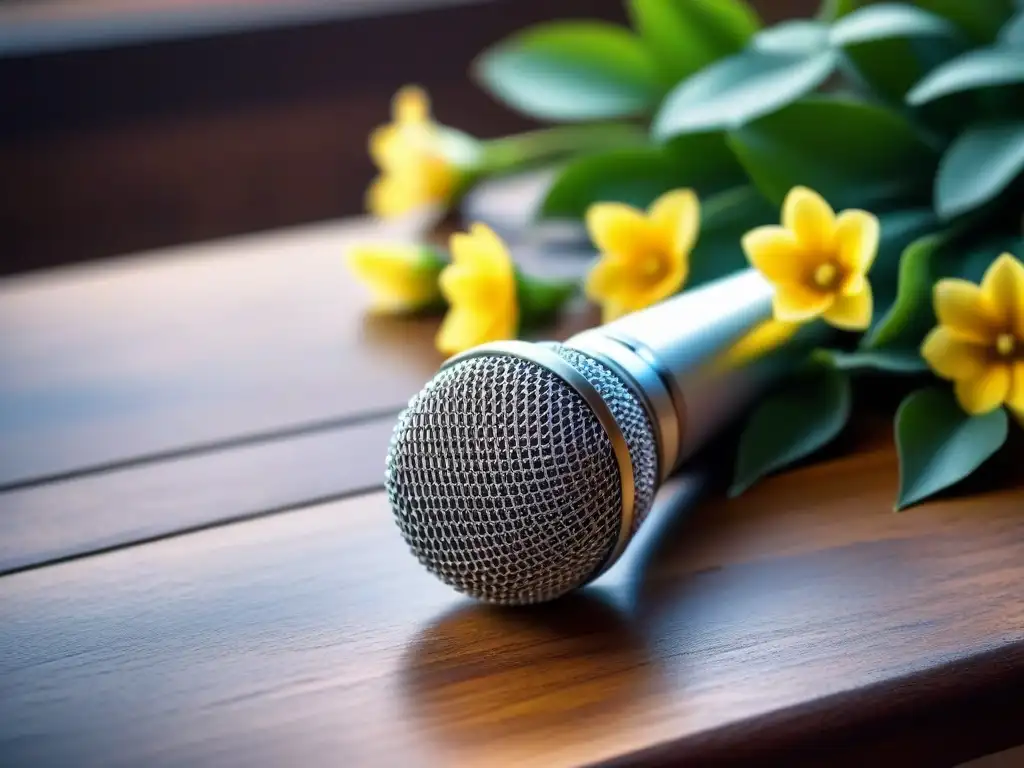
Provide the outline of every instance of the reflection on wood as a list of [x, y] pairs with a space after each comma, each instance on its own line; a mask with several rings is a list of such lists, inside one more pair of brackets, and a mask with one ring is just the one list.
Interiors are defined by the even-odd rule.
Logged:
[[596, 585], [571, 599], [536, 610], [503, 610], [464, 601], [423, 573], [401, 542], [381, 494], [175, 538], [0, 579], [0, 749], [15, 765], [89, 761], [94, 765], [247, 764], [434, 764], [570, 765], [608, 759], [707, 762], [767, 758], [786, 765], [947, 764], [1011, 745], [1020, 734], [1024, 655], [1024, 525], [1020, 487], [942, 501], [898, 516], [890, 511], [895, 466], [889, 449], [879, 447], [767, 481], [738, 502], [708, 502], [689, 523], [674, 529], [668, 494], [656, 514], [667, 526], [634, 549]]

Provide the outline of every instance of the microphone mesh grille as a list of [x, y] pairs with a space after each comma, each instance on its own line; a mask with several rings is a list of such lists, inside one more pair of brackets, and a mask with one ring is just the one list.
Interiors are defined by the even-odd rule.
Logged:
[[[441, 371], [400, 415], [388, 453], [386, 487], [401, 532], [414, 554], [436, 576], [459, 591], [489, 602], [520, 604], [550, 600], [584, 583], [606, 559], [617, 539], [621, 517], [621, 481], [611, 442], [586, 402], [559, 377], [535, 363], [512, 356], [495, 355], [467, 359]], [[550, 347], [585, 377], [608, 404], [628, 444], [635, 481], [635, 528], [651, 507], [657, 479], [657, 457], [653, 431], [645, 410], [620, 378], [604, 365], [566, 346]]]

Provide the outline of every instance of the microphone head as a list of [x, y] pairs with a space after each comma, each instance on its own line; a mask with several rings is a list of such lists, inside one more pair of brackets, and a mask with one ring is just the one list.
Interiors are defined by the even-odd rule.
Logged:
[[397, 421], [387, 456], [386, 487], [399, 529], [414, 554], [429, 571], [460, 592], [491, 603], [522, 604], [551, 600], [591, 580], [615, 558], [649, 511], [659, 477], [655, 434], [646, 410], [621, 377], [595, 359], [563, 345], [510, 343], [479, 349], [448, 364], [410, 402]]

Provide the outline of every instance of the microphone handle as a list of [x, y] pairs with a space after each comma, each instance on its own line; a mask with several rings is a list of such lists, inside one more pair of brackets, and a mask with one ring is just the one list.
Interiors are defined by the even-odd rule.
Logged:
[[751, 269], [682, 293], [673, 298], [570, 338], [566, 344], [604, 362], [633, 384], [653, 421], [659, 443], [660, 473], [663, 480], [744, 409], [788, 368], [773, 354], [739, 367], [723, 364], [722, 353], [751, 330], [772, 317], [772, 286], [757, 272]]

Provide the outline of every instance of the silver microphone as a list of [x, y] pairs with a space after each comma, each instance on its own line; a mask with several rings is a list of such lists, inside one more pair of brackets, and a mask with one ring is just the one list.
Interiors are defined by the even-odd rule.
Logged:
[[754, 327], [771, 317], [772, 287], [755, 271], [749, 270], [693, 290], [557, 344], [510, 341], [483, 345], [450, 359], [399, 416], [388, 451], [385, 480], [389, 500], [402, 534], [415, 556], [434, 575], [460, 592], [491, 603], [522, 604], [552, 600], [596, 578], [616, 561], [649, 511], [658, 485], [755, 397], [775, 373], [770, 365], [723, 366], [722, 353]]

